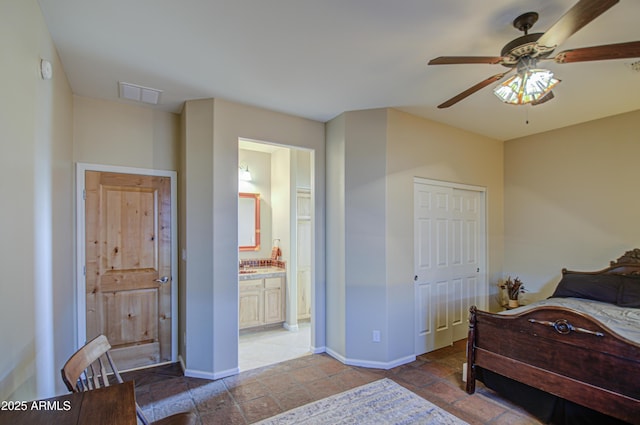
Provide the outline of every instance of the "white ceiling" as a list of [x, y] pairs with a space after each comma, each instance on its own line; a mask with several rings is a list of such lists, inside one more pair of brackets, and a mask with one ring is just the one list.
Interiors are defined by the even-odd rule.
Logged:
[[[578, 1], [574, 0], [202, 0], [39, 0], [46, 22], [60, 56], [74, 94], [112, 100], [118, 100], [118, 80], [163, 90], [158, 109], [179, 113], [185, 100], [218, 97], [325, 122], [345, 111], [392, 107], [502, 141], [616, 114], [640, 109], [640, 73], [629, 66], [640, 58], [566, 64], [544, 63], [563, 81], [554, 89], [555, 99], [542, 105], [519, 107], [503, 104], [492, 94], [492, 85], [447, 109], [436, 109], [437, 105], [490, 76], [506, 70], [503, 66], [486, 64], [427, 66], [427, 60], [439, 56], [467, 55], [498, 56], [503, 45], [522, 34], [510, 25], [517, 15], [532, 10], [541, 16], [531, 32], [543, 32]], [[581, 30], [556, 50], [640, 40], [640, 0], [623, 0]]]

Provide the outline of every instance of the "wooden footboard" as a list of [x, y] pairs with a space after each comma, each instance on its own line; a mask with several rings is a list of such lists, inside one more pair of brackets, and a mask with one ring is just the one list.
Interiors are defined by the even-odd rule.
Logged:
[[468, 369], [466, 390], [471, 395], [475, 390], [476, 370], [478, 366], [560, 397], [631, 423], [639, 423], [640, 401], [640, 346], [618, 335], [588, 315], [561, 307], [538, 307], [519, 314], [500, 315], [477, 310], [474, 305], [470, 310], [470, 323], [467, 350]]

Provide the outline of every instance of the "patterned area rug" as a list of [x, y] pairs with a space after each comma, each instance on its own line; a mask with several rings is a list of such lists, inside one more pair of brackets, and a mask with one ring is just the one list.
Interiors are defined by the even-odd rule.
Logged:
[[377, 425], [390, 424], [464, 425], [468, 424], [387, 378], [385, 378], [321, 400], [299, 407], [259, 422], [260, 425], [302, 425], [373, 424]]

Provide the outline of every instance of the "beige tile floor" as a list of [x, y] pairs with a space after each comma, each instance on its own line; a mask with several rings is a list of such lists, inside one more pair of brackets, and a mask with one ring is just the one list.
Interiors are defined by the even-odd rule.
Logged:
[[297, 358], [298, 357], [311, 354], [310, 349], [311, 344], [310, 333], [310, 322], [299, 323], [299, 329], [296, 331], [290, 331], [283, 328], [280, 328], [263, 331], [250, 332], [241, 334], [239, 340], [239, 368], [241, 372]]

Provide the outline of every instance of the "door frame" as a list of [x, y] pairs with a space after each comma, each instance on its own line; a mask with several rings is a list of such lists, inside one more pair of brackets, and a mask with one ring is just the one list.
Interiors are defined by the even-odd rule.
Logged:
[[[420, 177], [413, 177], [413, 193], [415, 193], [416, 184], [422, 184], [471, 191], [480, 193], [480, 200], [481, 204], [479, 210], [481, 227], [480, 231], [483, 235], [482, 258], [477, 262], [481, 265], [482, 271], [481, 275], [484, 277], [484, 285], [481, 304], [477, 307], [483, 310], [488, 307], [489, 295], [489, 283], [488, 279], [489, 250], [488, 213], [488, 191], [486, 187], [446, 181], [429, 179]], [[413, 205], [414, 211], [413, 223], [414, 247], [415, 245], [415, 199], [413, 199]], [[414, 339], [414, 352], [417, 352], [416, 347], [416, 330], [414, 329], [413, 337]], [[414, 268], [413, 273], [416, 274], [415, 263], [417, 254], [414, 249]], [[416, 303], [415, 285], [414, 283], [414, 308]], [[414, 322], [418, 313], [414, 311]]]
[[76, 292], [76, 326], [76, 338], [77, 348], [82, 347], [86, 342], [86, 301], [85, 294], [86, 290], [85, 267], [86, 262], [85, 253], [85, 211], [84, 204], [85, 182], [85, 171], [107, 172], [165, 177], [170, 177], [171, 195], [171, 279], [172, 284], [171, 291], [171, 362], [178, 361], [178, 257], [177, 183], [177, 171], [151, 169], [84, 163], [77, 162], [76, 167], [76, 279], [77, 283]]

